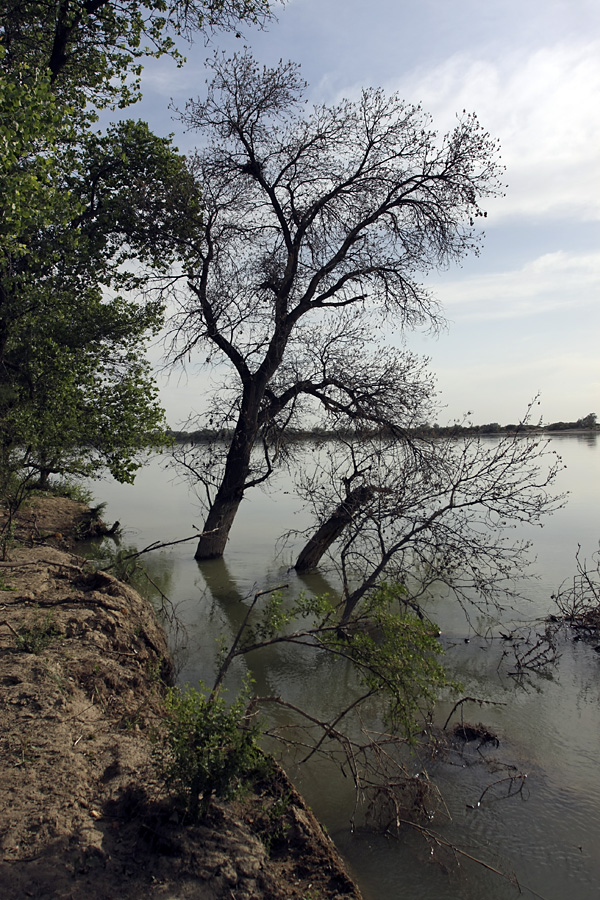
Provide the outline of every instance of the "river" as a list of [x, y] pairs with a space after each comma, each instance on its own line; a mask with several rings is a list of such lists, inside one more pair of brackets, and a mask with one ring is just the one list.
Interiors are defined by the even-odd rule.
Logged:
[[[485, 638], [477, 635], [490, 623], [468, 623], [457, 605], [436, 605], [430, 612], [442, 628], [446, 667], [464, 686], [464, 695], [492, 701], [493, 705], [464, 704], [465, 721], [484, 724], [499, 736], [499, 748], [470, 746], [464, 754], [455, 751], [433, 758], [421, 751], [411, 758], [415, 771], [426, 771], [439, 787], [450, 816], [427, 824], [441, 838], [437, 843], [405, 828], [398, 840], [348, 828], [353, 796], [346, 779], [322, 762], [299, 768], [290, 757], [284, 762], [290, 774], [332, 836], [368, 900], [507, 900], [521, 894], [553, 900], [597, 900], [600, 872], [600, 655], [593, 641], [573, 641], [568, 634], [559, 638], [560, 659], [550, 671], [515, 680], [505, 657], [506, 643], [498, 638], [499, 629], [527, 623], [534, 629], [553, 608], [551, 593], [574, 574], [577, 545], [590, 560], [600, 538], [600, 439], [595, 435], [563, 435], [550, 439], [567, 466], [560, 472], [558, 490], [569, 491], [569, 503], [528, 536], [534, 543], [536, 579], [526, 586], [526, 600], [517, 609], [507, 610]], [[220, 635], [231, 636], [239, 623], [244, 600], [260, 589], [288, 582], [291, 591], [307, 586], [287, 570], [298, 542], [274, 550], [282, 533], [307, 524], [306, 515], [284, 476], [267, 493], [256, 489], [243, 502], [224, 559], [199, 565], [193, 559], [194, 541], [144, 556], [149, 573], [174, 605], [181, 629], [171, 636], [178, 645], [181, 681], [212, 680]], [[131, 487], [105, 481], [93, 485], [96, 498], [107, 501], [106, 520], [121, 520], [124, 544], [142, 548], [155, 541], [172, 541], [192, 535], [201, 522], [197, 504], [163, 459], [153, 458]], [[278, 693], [298, 703], [319, 697], [319, 705], [334, 707], [347, 686], [343, 671], [303, 659], [287, 647], [250, 662], [260, 692]], [[437, 720], [442, 725], [454, 702], [448, 698], [439, 705]], [[308, 586], [320, 591], [331, 586], [317, 575]], [[487, 865], [489, 869], [444, 845], [443, 840]]]

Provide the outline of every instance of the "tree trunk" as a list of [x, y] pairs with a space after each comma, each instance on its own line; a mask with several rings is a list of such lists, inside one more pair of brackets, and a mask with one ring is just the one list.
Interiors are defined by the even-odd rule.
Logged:
[[262, 393], [256, 390], [254, 385], [250, 384], [245, 389], [245, 394], [233, 438], [226, 459], [224, 475], [204, 525], [204, 529], [195, 553], [195, 560], [213, 559], [222, 557], [237, 511], [244, 495], [244, 491], [250, 468], [250, 460], [258, 429], [257, 423]]
[[301, 551], [294, 567], [296, 571], [306, 571], [316, 567], [323, 555], [344, 530], [360, 507], [370, 499], [374, 491], [373, 486], [363, 485], [349, 492], [347, 496], [331, 515], [318, 529]]
[[293, 324], [288, 318], [278, 323], [267, 353], [258, 371], [252, 377], [248, 374], [243, 380], [243, 394], [238, 418], [233, 438], [227, 455], [224, 476], [208, 515], [195, 555], [196, 560], [220, 558], [224, 552], [230, 530], [243, 497], [250, 469], [251, 454], [259, 431], [259, 418], [267, 384], [280, 365]]
[[[219, 558], [223, 556], [229, 533], [242, 498], [243, 492], [238, 496], [226, 496], [222, 486], [216, 496], [214, 502], [209, 511], [195, 554], [195, 560], [203, 560]], [[242, 486], [245, 480], [246, 472], [241, 479]]]

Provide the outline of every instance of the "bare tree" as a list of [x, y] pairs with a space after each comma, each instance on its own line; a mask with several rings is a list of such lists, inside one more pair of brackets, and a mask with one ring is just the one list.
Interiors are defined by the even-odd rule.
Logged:
[[563, 583], [552, 597], [560, 613], [559, 617], [551, 616], [550, 621], [566, 622], [573, 628], [584, 634], [595, 635], [600, 634], [600, 543], [598, 550], [593, 553], [590, 564], [581, 554], [581, 546], [579, 545], [575, 556], [576, 564], [576, 572], [572, 579]]
[[[269, 477], [287, 428], [314, 421], [317, 409], [337, 421], [383, 426], [401, 433], [416, 423], [431, 384], [421, 378], [421, 364], [415, 357], [381, 345], [378, 330], [389, 320], [399, 329], [440, 322], [436, 302], [417, 280], [424, 272], [477, 251], [480, 238], [475, 227], [482, 198], [500, 191], [496, 143], [483, 131], [475, 116], [464, 116], [450, 134], [438, 139], [424, 110], [376, 90], [365, 90], [358, 101], [305, 109], [305, 85], [292, 62], [261, 70], [247, 52], [228, 60], [216, 54], [206, 101], [191, 101], [181, 116], [189, 128], [198, 130], [207, 143], [191, 162], [205, 202], [205, 240], [190, 253], [186, 292], [178, 297], [178, 311], [173, 321], [171, 360], [185, 361], [198, 350], [207, 363], [226, 364], [230, 374], [212, 409], [212, 423], [230, 433], [221, 457], [212, 453], [206, 462], [186, 457], [185, 464], [207, 487], [209, 511], [195, 558], [220, 557], [244, 491]], [[260, 461], [252, 451], [257, 443], [264, 449]]]
[[339, 441], [327, 447], [327, 457], [300, 488], [315, 510], [316, 528], [297, 558], [296, 569], [300, 571], [316, 566], [328, 549], [340, 569], [343, 583], [341, 622], [348, 621], [358, 603], [386, 578], [405, 586], [403, 601], [418, 610], [419, 600], [441, 586], [453, 593], [464, 605], [484, 606], [513, 589], [514, 575], [526, 572], [529, 544], [506, 533], [519, 523], [536, 524], [562, 504], [563, 498], [551, 490], [562, 460], [548, 448], [548, 442], [532, 436], [509, 435], [498, 439], [475, 437], [440, 438], [418, 449], [398, 440], [364, 439], [355, 442]]

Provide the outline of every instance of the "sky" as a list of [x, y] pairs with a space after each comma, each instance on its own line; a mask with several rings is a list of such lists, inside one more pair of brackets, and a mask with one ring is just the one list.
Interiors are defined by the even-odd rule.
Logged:
[[[520, 421], [533, 397], [540, 396], [535, 416], [545, 422], [570, 421], [600, 410], [600, 2], [594, 0], [386, 0], [292, 0], [275, 9], [278, 20], [263, 32], [247, 27], [242, 38], [218, 35], [212, 45], [231, 52], [247, 44], [260, 61], [271, 66], [281, 58], [298, 62], [309, 85], [309, 103], [334, 103], [344, 97], [357, 98], [362, 87], [381, 87], [387, 92], [397, 92], [409, 103], [420, 102], [440, 132], [450, 130], [461, 111], [475, 112], [487, 131], [501, 142], [507, 195], [487, 202], [484, 245], [481, 255], [428, 277], [425, 282], [442, 304], [449, 328], [437, 336], [418, 333], [405, 335], [407, 348], [429, 356], [443, 406], [438, 421], [468, 418], [477, 423]], [[204, 61], [213, 52], [200, 41], [185, 51], [189, 61], [179, 70], [167, 58], [147, 64], [143, 79], [144, 99], [133, 111], [161, 134], [175, 133], [175, 143], [183, 153], [192, 150], [198, 136], [185, 132], [168, 107], [202, 95], [206, 77]], [[175, 426], [203, 407], [202, 394], [208, 379], [191, 366], [183, 377], [178, 373], [163, 381], [161, 391], [170, 424]], [[402, 336], [390, 331], [389, 340], [399, 345]]]

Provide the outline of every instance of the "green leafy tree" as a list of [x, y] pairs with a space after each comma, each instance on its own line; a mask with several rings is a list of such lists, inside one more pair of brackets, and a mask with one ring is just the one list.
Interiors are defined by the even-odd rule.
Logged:
[[[143, 339], [162, 324], [162, 308], [158, 302], [138, 303], [120, 296], [122, 289], [143, 287], [149, 277], [177, 257], [177, 238], [184, 240], [189, 221], [177, 214], [183, 192], [196, 229], [200, 221], [199, 202], [182, 158], [174, 153], [168, 141], [152, 135], [145, 124], [127, 121], [112, 127], [104, 137], [92, 135], [81, 145], [67, 143], [69, 126], [60, 120], [60, 107], [52, 120], [60, 138], [44, 140], [40, 133], [55, 104], [46, 102], [47, 81], [40, 80], [40, 112], [37, 118], [24, 111], [27, 147], [15, 146], [2, 168], [9, 222], [2, 229], [0, 251], [0, 413], [2, 425], [2, 461], [5, 472], [37, 471], [45, 478], [53, 471], [93, 474], [105, 464], [120, 480], [132, 480], [140, 449], [163, 441], [164, 423], [155, 388], [143, 355]], [[22, 196], [39, 182], [39, 203], [26, 204]], [[12, 228], [24, 206], [19, 228]]]
[[265, 0], [225, 0], [216, 4], [202, 0], [183, 3], [154, 0], [123, 5], [105, 0], [61, 0], [57, 3], [8, 0], [0, 5], [0, 183], [3, 199], [0, 218], [0, 488], [5, 499], [12, 489], [11, 505], [21, 501], [23, 485], [39, 475], [44, 481], [52, 471], [94, 474], [104, 465], [119, 479], [132, 480], [140, 449], [163, 441], [164, 421], [144, 353], [144, 340], [161, 325], [162, 310], [159, 302], [134, 302], [126, 290], [142, 291], [150, 279], [176, 261], [191, 232], [200, 240], [201, 223], [199, 193], [170, 142], [154, 136], [143, 122], [122, 122], [101, 135], [91, 130], [99, 108], [129, 105], [140, 97], [140, 75], [144, 57], [168, 54], [183, 62], [175, 42], [220, 29], [236, 29], [241, 22], [262, 23], [270, 16]]
[[3, 0], [0, 10], [0, 40], [12, 71], [31, 66], [49, 75], [52, 87], [62, 98], [81, 106], [90, 101], [99, 106], [126, 106], [140, 98], [140, 77], [144, 59], [169, 54], [181, 64], [185, 60], [176, 44], [178, 37], [190, 43], [195, 36], [226, 30], [237, 32], [243, 24], [262, 24], [270, 18], [269, 4], [264, 0], [136, 0], [125, 4], [109, 0]]

